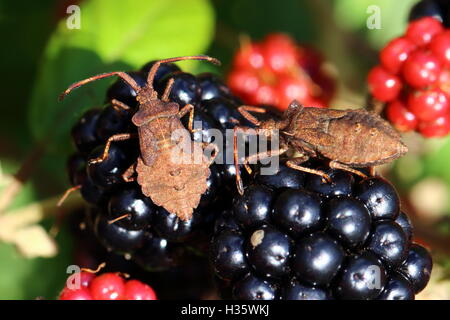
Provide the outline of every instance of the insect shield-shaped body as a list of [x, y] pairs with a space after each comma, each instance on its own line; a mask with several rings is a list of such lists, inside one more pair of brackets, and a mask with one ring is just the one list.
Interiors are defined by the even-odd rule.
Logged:
[[[405, 154], [408, 149], [402, 142], [399, 135], [392, 126], [378, 115], [365, 110], [339, 110], [316, 108], [305, 108], [294, 100], [283, 115], [281, 120], [277, 121], [272, 119], [261, 122], [251, 115], [249, 111], [263, 112], [261, 109], [249, 106], [243, 106], [238, 109], [242, 115], [257, 126], [256, 133], [270, 135], [275, 131], [279, 134], [280, 144], [280, 149], [257, 154], [247, 158], [244, 163], [248, 163], [250, 159], [269, 157], [282, 154], [292, 148], [297, 152], [298, 156], [287, 161], [286, 165], [292, 168], [321, 176], [326, 180], [330, 180], [327, 174], [322, 171], [302, 166], [300, 165], [311, 157], [320, 158], [329, 160], [330, 167], [348, 171], [366, 177], [363, 173], [352, 168], [371, 167], [387, 163]], [[238, 190], [242, 195], [243, 191], [242, 180], [237, 169], [236, 179]], [[238, 131], [249, 132], [255, 129], [241, 127], [235, 127], [235, 143]], [[237, 166], [238, 158], [235, 151], [235, 163]]]
[[177, 103], [153, 100], [141, 104], [138, 112], [133, 116], [132, 121], [138, 128], [141, 155], [138, 159], [136, 167], [137, 181], [141, 186], [143, 194], [151, 198], [156, 205], [163, 206], [167, 211], [177, 214], [182, 220], [189, 220], [198, 204], [202, 195], [207, 189], [206, 181], [210, 174], [209, 166], [212, 161], [206, 157], [201, 143], [192, 141], [189, 131], [181, 124], [180, 117], [186, 112], [193, 109], [190, 105], [180, 111]]
[[[123, 72], [114, 72], [98, 75], [76, 83], [69, 87], [60, 97], [67, 95], [73, 89], [92, 81], [110, 76], [117, 75], [130, 85], [137, 94], [136, 98], [139, 103], [139, 108], [132, 118], [132, 123], [138, 127], [138, 135], [140, 146], [140, 156], [135, 164], [126, 171], [123, 176], [126, 181], [134, 181], [133, 175], [137, 172], [137, 181], [141, 187], [143, 194], [151, 198], [155, 204], [164, 207], [169, 213], [174, 213], [183, 220], [189, 220], [192, 216], [193, 210], [198, 206], [201, 196], [207, 190], [207, 179], [210, 174], [209, 167], [217, 154], [217, 147], [212, 144], [205, 147], [216, 150], [209, 159], [204, 155], [205, 151], [202, 143], [192, 141], [190, 133], [183, 125], [180, 118], [189, 113], [189, 130], [192, 131], [193, 105], [187, 105], [182, 108], [176, 103], [169, 101], [169, 94], [174, 80], [170, 79], [160, 100], [153, 86], [153, 79], [159, 67], [163, 63], [173, 62], [183, 60], [206, 60], [218, 64], [218, 60], [205, 56], [189, 56], [168, 59], [157, 61], [152, 67], [148, 75], [147, 84], [141, 88], [129, 75]], [[92, 163], [104, 161], [108, 156], [109, 147], [112, 142], [135, 138], [134, 134], [124, 133], [111, 136], [107, 141], [103, 155], [96, 159], [91, 160]], [[116, 107], [131, 111], [129, 107], [113, 99], [112, 104]]]
[[325, 158], [332, 161], [332, 166], [346, 165], [353, 167], [369, 167], [387, 163], [401, 156], [407, 152], [407, 147], [403, 144], [397, 131], [387, 122], [377, 115], [362, 109], [354, 110], [341, 110], [310, 108], [305, 108], [294, 103], [291, 107], [291, 114], [285, 119], [287, 126], [281, 132], [287, 144], [293, 147], [309, 156]]

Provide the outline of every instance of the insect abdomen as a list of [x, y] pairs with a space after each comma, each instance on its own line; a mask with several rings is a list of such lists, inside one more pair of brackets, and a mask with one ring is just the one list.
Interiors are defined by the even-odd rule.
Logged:
[[318, 151], [327, 158], [346, 164], [358, 167], [382, 164], [397, 158], [407, 152], [407, 148], [401, 141], [400, 136], [387, 122], [377, 115], [361, 110], [349, 111], [347, 115], [339, 119], [331, 119], [328, 124], [328, 134], [332, 136], [334, 143], [328, 146], [319, 147]]

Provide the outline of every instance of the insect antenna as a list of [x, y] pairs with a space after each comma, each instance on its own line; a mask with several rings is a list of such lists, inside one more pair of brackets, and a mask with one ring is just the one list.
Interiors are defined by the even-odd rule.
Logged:
[[139, 91], [140, 87], [136, 82], [131, 76], [124, 72], [108, 72], [110, 73], [105, 73], [96, 75], [77, 82], [68, 87], [63, 93], [59, 95], [58, 100], [61, 101], [65, 98], [65, 96], [69, 94], [72, 90], [84, 85], [90, 82], [98, 80], [104, 78], [116, 75], [118, 76], [128, 84], [135, 92]]
[[151, 68], [148, 74], [147, 81], [147, 86], [152, 89], [153, 89], [153, 80], [155, 75], [161, 64], [165, 63], [169, 63], [178, 61], [189, 60], [203, 60], [208, 61], [214, 64], [219, 65], [221, 64], [219, 60], [215, 58], [209, 56], [203, 55], [198, 55], [196, 56], [186, 56], [170, 58], [157, 61], [154, 64]]

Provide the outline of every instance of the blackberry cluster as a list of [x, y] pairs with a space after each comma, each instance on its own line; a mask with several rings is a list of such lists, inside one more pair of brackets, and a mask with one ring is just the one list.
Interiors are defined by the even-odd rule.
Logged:
[[412, 8], [409, 15], [409, 21], [417, 20], [423, 17], [431, 16], [437, 19], [443, 23], [446, 28], [450, 27], [450, 5], [449, 1], [445, 0], [423, 0], [416, 3]]
[[335, 81], [324, 68], [325, 60], [316, 50], [305, 46], [300, 46], [288, 35], [280, 33], [270, 33], [261, 42], [251, 42], [242, 44], [233, 58], [233, 65], [228, 77], [228, 84], [231, 90], [249, 104], [254, 105], [267, 104], [275, 106], [283, 112], [294, 99], [307, 106], [316, 107], [327, 107], [335, 92]]
[[[118, 133], [136, 132], [136, 128], [130, 120], [137, 107], [136, 92], [120, 79], [110, 86], [106, 95], [106, 105], [102, 108], [89, 109], [74, 126], [71, 133], [77, 152], [69, 158], [67, 167], [71, 185], [80, 187], [82, 196], [91, 206], [88, 216], [89, 225], [93, 228], [100, 242], [107, 248], [117, 253], [126, 254], [143, 267], [150, 270], [160, 270], [169, 268], [180, 263], [191, 245], [196, 249], [203, 248], [200, 240], [212, 227], [212, 223], [229, 187], [234, 179], [234, 166], [230, 165], [213, 164], [210, 168], [211, 174], [207, 181], [208, 189], [202, 196], [200, 204], [189, 221], [182, 221], [162, 208], [153, 204], [151, 200], [143, 195], [139, 186], [136, 182], [125, 183], [122, 178], [124, 171], [137, 160], [140, 151], [137, 139], [112, 143], [108, 157], [104, 162], [88, 165], [90, 159], [95, 159], [103, 152], [106, 140], [111, 136]], [[161, 95], [171, 77], [174, 81], [169, 100], [179, 103], [181, 107], [188, 103], [195, 105], [194, 125], [200, 123], [202, 130], [193, 133], [193, 140], [210, 142], [214, 139], [206, 131], [212, 128], [223, 130], [233, 127], [243, 119], [235, 107], [241, 104], [215, 74], [205, 73], [196, 76], [182, 71], [176, 64], [162, 64], [154, 79], [154, 87]], [[154, 61], [143, 66], [139, 71], [127, 72], [141, 86], [145, 85], [148, 73]], [[115, 98], [131, 107], [131, 112], [115, 108], [108, 102]], [[183, 119], [187, 127], [188, 116]]]
[[[257, 173], [253, 183], [248, 186], [242, 196], [238, 195], [234, 198], [232, 208], [222, 214], [215, 224], [215, 232], [210, 249], [210, 258], [224, 298], [262, 300], [285, 299], [289, 300], [324, 299], [411, 299], [427, 285], [432, 267], [431, 257], [426, 249], [412, 241], [412, 226], [406, 214], [400, 211], [399, 197], [393, 186], [384, 179], [377, 177], [362, 179], [347, 172], [328, 170], [332, 183], [323, 182], [321, 177], [302, 173], [282, 165], [275, 175], [262, 175]], [[321, 168], [320, 164], [310, 164], [314, 168]]]
[[426, 16], [419, 19], [411, 21], [404, 35], [396, 38], [389, 42], [380, 52], [380, 64], [376, 66], [369, 72], [368, 79], [370, 93], [377, 100], [386, 104], [385, 115], [390, 122], [401, 131], [409, 131], [416, 130], [426, 137], [444, 137], [450, 132], [450, 36], [450, 31], [435, 17]]

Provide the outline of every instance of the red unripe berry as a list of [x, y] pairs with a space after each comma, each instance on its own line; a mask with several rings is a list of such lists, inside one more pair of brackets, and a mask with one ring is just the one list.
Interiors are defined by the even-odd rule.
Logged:
[[402, 87], [401, 79], [385, 70], [381, 66], [377, 66], [372, 68], [368, 75], [368, 79], [369, 89], [372, 95], [377, 99], [381, 101], [386, 102], [393, 100], [397, 97]]
[[125, 292], [124, 296], [126, 300], [157, 300], [156, 294], [155, 293], [153, 289], [149, 286], [137, 280], [130, 280], [126, 282], [125, 287]]
[[60, 300], [91, 300], [93, 299], [91, 293], [88, 288], [87, 288], [83, 286], [77, 289], [70, 289], [67, 287], [64, 288], [60, 294], [59, 299]]
[[408, 39], [404, 37], [400, 37], [392, 40], [381, 50], [380, 55], [380, 59], [381, 63], [385, 69], [391, 73], [396, 74], [400, 71], [403, 64], [408, 58], [409, 54], [416, 48], [416, 45]]
[[450, 30], [449, 30], [435, 36], [432, 40], [430, 44], [430, 48], [435, 57], [440, 60], [441, 63], [448, 65], [450, 65]]
[[436, 19], [431, 17], [426, 17], [410, 22], [406, 32], [406, 35], [411, 41], [420, 46], [425, 45], [431, 41], [434, 36], [442, 32], [444, 28], [440, 22]]
[[301, 103], [306, 103], [306, 100], [311, 96], [311, 90], [310, 86], [309, 79], [304, 78], [300, 78], [288, 76], [279, 77], [279, 81], [277, 87], [277, 91], [280, 97], [280, 109], [283, 110], [287, 109], [290, 103], [294, 100], [296, 100]]
[[273, 105], [278, 106], [279, 102], [279, 96], [276, 90], [273, 86], [267, 84], [264, 84], [260, 85], [255, 94], [251, 97], [249, 102], [252, 104], [259, 105], [257, 104], [264, 105]]
[[439, 137], [443, 137], [449, 134], [450, 130], [450, 114], [446, 114], [432, 121], [428, 122], [423, 122], [419, 123], [419, 132], [424, 136], [428, 138]]
[[300, 66], [303, 69], [310, 75], [314, 75], [319, 72], [322, 65], [324, 61], [324, 59], [320, 53], [312, 48], [302, 46], [297, 48], [297, 59]]
[[438, 80], [439, 75], [441, 71], [441, 65], [438, 59], [434, 55], [429, 52], [423, 50], [419, 50], [412, 53], [408, 59], [404, 64], [402, 70], [405, 81], [412, 86], [416, 88], [424, 87], [432, 84]]
[[296, 65], [298, 54], [297, 49], [294, 43], [289, 36], [283, 34], [275, 33], [267, 36], [263, 42], [263, 50], [264, 60], [267, 67], [271, 70], [276, 73], [284, 73], [296, 67]]
[[433, 89], [415, 91], [411, 93], [408, 98], [408, 109], [421, 121], [431, 121], [449, 112], [449, 100], [446, 94], [441, 90], [437, 88], [431, 88]]
[[82, 271], [80, 274], [80, 280], [81, 286], [88, 287], [93, 279], [96, 277], [94, 273], [86, 272]]
[[235, 68], [246, 69], [259, 69], [263, 67], [265, 63], [263, 55], [262, 48], [259, 44], [249, 43], [240, 48], [237, 52], [234, 58], [233, 63]]
[[66, 287], [70, 288], [74, 290], [75, 290], [77, 286], [84, 287], [89, 287], [91, 281], [95, 278], [95, 274], [82, 271], [83, 272], [78, 272], [73, 274], [69, 276], [66, 282]]
[[406, 132], [413, 130], [417, 127], [418, 121], [415, 115], [408, 110], [403, 102], [399, 100], [394, 100], [387, 105], [386, 112], [387, 119], [400, 131]]
[[125, 288], [125, 282], [122, 277], [114, 273], [105, 273], [92, 280], [90, 287], [91, 293], [94, 300], [122, 300], [124, 296]]
[[260, 85], [260, 81], [257, 74], [251, 70], [245, 69], [235, 69], [229, 74], [227, 83], [233, 93], [240, 95], [245, 99], [250, 96], [255, 95]]

